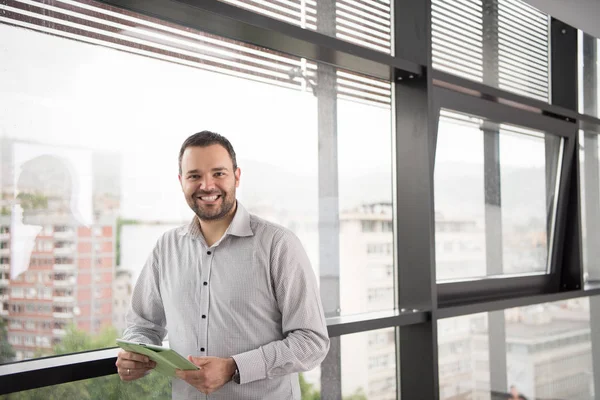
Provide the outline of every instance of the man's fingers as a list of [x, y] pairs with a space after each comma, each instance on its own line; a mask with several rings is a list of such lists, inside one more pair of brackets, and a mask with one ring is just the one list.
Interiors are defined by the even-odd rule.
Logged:
[[121, 350], [118, 354], [118, 359], [130, 360], [139, 362], [146, 363], [150, 361], [148, 357], [144, 355], [138, 353], [130, 352], [123, 350]]
[[146, 375], [152, 368], [120, 368], [118, 372], [121, 379], [121, 380], [126, 381], [130, 381], [138, 379]]
[[212, 361], [211, 357], [196, 357], [189, 355], [188, 358], [188, 360], [197, 366], [201, 367], [211, 362]]

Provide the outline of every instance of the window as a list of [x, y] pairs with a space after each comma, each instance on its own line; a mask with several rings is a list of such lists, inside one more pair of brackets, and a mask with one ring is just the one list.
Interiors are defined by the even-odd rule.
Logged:
[[320, 3], [316, 1], [303, 1], [293, 0], [284, 3], [276, 0], [258, 1], [234, 0], [220, 0], [228, 3], [296, 25], [322, 33], [385, 53], [391, 53], [391, 14], [392, 8], [391, 1], [387, 0], [334, 1], [330, 2], [322, 2], [323, 7], [319, 7]]
[[544, 133], [504, 124], [498, 124], [479, 118], [442, 110], [439, 123], [434, 177], [435, 187], [436, 271], [438, 280], [457, 279], [506, 274], [547, 273], [550, 235], [553, 228], [554, 205], [557, 181], [556, 160], [561, 152], [562, 140], [552, 137], [557, 141], [548, 141]]
[[549, 102], [549, 17], [522, 0], [466, 0], [462, 1], [442, 0], [432, 0], [432, 43], [433, 65], [436, 69], [490, 85], [525, 96]]
[[[489, 400], [491, 366], [506, 369], [507, 387], [492, 390], [509, 392], [510, 386], [515, 386], [520, 393], [527, 398], [552, 399], [593, 398], [593, 376], [590, 331], [590, 302], [588, 297], [559, 302], [509, 309], [503, 311], [439, 320], [438, 325], [438, 336], [440, 387], [440, 399], [453, 398], [448, 393], [465, 397], [483, 396]], [[493, 320], [504, 328], [505, 339], [489, 330]], [[451, 346], [455, 351], [447, 351]]]
[[[55, 296], [63, 299], [48, 309], [66, 322], [102, 320], [119, 303], [111, 290], [99, 290], [99, 285], [113, 286], [116, 280], [111, 271], [132, 268], [126, 287], [132, 287], [157, 238], [166, 231], [190, 221], [192, 214], [172, 173], [173, 162], [162, 156], [169, 152], [176, 155], [185, 137], [204, 128], [222, 133], [232, 141], [245, 175], [237, 196], [249, 211], [293, 230], [302, 242], [318, 277], [324, 264], [334, 269], [322, 273], [337, 287], [361, 288], [348, 293], [340, 290], [340, 299], [323, 301], [327, 316], [393, 308], [393, 266], [392, 197], [392, 119], [390, 83], [234, 41], [92, 3], [50, 1], [30, 8], [35, 17], [17, 10], [9, 16], [11, 25], [0, 24], [0, 51], [10, 61], [0, 73], [1, 132], [10, 132], [10, 137], [0, 137], [5, 172], [18, 187], [3, 186], [8, 196], [21, 195], [22, 222], [52, 231], [52, 238], [36, 239], [43, 250], [53, 248], [50, 256], [19, 254], [22, 269], [52, 267], [53, 275], [44, 285], [58, 290]], [[355, 286], [367, 274], [368, 255], [361, 221], [373, 221], [378, 262], [386, 265], [376, 286], [386, 294], [370, 306], [366, 303], [372, 284]], [[342, 22], [350, 15], [367, 15], [366, 20], [389, 22], [390, 4], [364, 2], [360, 12], [353, 12], [355, 5], [340, 6], [338, 34], [355, 37], [354, 29], [365, 29]], [[319, 128], [319, 108], [325, 101], [336, 110], [333, 122]], [[338, 221], [334, 225], [320, 224], [319, 208], [327, 203], [335, 206], [327, 217]], [[35, 297], [49, 299], [52, 294], [28, 282], [25, 294], [36, 291]], [[319, 174], [320, 160], [336, 164], [336, 173]], [[92, 336], [97, 333], [95, 324], [78, 323], [77, 328]], [[98, 109], [110, 117], [82, 131], [89, 120], [97, 120]], [[329, 187], [338, 182], [336, 191], [319, 197], [319, 185]], [[141, 153], [138, 140], [150, 136], [157, 137]], [[34, 66], [51, 59], [44, 76], [36, 73]], [[102, 308], [89, 305], [91, 298], [110, 300]], [[369, 131], [369, 153], [357, 140]], [[21, 306], [29, 312], [47, 312], [28, 302]], [[50, 110], [43, 99], [62, 102], [61, 108]], [[333, 249], [326, 238], [339, 236], [339, 248]], [[319, 137], [337, 138], [327, 146], [319, 146]], [[369, 190], [356, 191], [356, 181], [365, 182]], [[165, 116], [151, 122], [146, 115]], [[391, 47], [384, 37], [382, 51]], [[198, 109], [204, 110], [200, 121], [196, 114]], [[41, 25], [31, 25], [31, 17]]]

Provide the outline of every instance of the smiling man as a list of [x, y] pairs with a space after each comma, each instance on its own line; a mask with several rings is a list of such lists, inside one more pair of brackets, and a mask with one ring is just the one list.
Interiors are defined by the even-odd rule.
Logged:
[[[298, 372], [315, 369], [328, 353], [329, 341], [316, 279], [307, 256], [298, 238], [289, 230], [250, 214], [235, 198], [241, 174], [233, 147], [227, 139], [216, 133], [204, 131], [189, 137], [182, 145], [179, 156], [179, 179], [186, 201], [196, 215], [189, 224], [165, 233], [158, 241], [143, 269], [136, 284], [127, 318], [128, 326], [122, 337], [127, 340], [160, 345], [168, 331], [170, 347], [200, 367], [198, 371], [179, 371], [173, 382], [173, 399], [250, 399], [271, 400], [300, 399]], [[121, 351], [116, 362], [121, 380], [130, 381], [143, 377], [155, 365], [141, 354]]]

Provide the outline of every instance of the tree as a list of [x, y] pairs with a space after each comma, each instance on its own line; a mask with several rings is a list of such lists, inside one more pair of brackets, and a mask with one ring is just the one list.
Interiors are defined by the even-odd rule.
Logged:
[[[74, 399], [89, 400], [100, 399], [113, 400], [166, 399], [171, 399], [171, 383], [169, 378], [151, 371], [146, 377], [132, 382], [122, 382], [117, 375], [113, 375], [25, 391], [11, 394], [0, 398], [10, 400], [57, 400]], [[61, 342], [54, 347], [54, 354], [65, 354], [93, 350], [110, 347], [114, 347], [117, 336], [116, 330], [112, 327], [104, 329], [98, 334], [93, 336], [71, 325], [66, 328], [66, 334]]]
[[4, 319], [0, 319], [0, 364], [7, 363], [13, 361], [14, 357], [15, 357], [15, 353], [12, 347], [8, 341], [8, 335], [6, 327], [6, 323]]

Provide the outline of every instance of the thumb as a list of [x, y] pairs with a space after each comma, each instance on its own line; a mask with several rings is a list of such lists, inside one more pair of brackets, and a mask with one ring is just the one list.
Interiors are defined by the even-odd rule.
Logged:
[[187, 359], [195, 365], [200, 367], [205, 365], [209, 363], [210, 361], [210, 359], [206, 357], [197, 357], [189, 355]]

